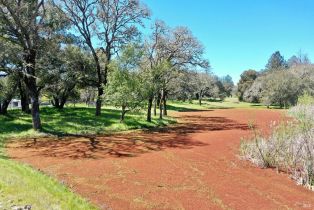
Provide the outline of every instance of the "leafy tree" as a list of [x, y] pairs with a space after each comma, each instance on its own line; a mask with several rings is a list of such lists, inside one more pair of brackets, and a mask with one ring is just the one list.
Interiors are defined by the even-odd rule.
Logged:
[[284, 58], [280, 53], [281, 52], [277, 51], [273, 53], [269, 59], [267, 64], [266, 65], [266, 70], [281, 70], [286, 68], [287, 66], [286, 62]]
[[299, 96], [299, 95], [303, 94], [303, 92], [301, 86], [300, 80], [291, 73], [292, 72], [286, 71], [281, 71], [279, 72], [274, 72], [269, 74], [265, 77], [265, 81], [264, 86], [262, 93], [263, 97], [263, 102], [267, 104], [268, 105], [278, 105], [282, 108], [286, 108], [291, 105], [295, 105]]
[[314, 96], [314, 65], [312, 64], [305, 64], [301, 65], [302, 64], [290, 67], [289, 71], [296, 77], [301, 81], [301, 87], [303, 91], [310, 95]]
[[231, 76], [229, 75], [226, 76], [221, 79], [221, 82], [227, 97], [230, 97], [232, 95], [232, 91], [234, 87], [234, 83]]
[[[179, 27], [172, 29], [166, 26], [164, 22], [160, 21], [156, 21], [153, 26], [152, 30], [153, 30], [149, 40], [145, 43], [145, 61], [143, 67], [145, 75], [150, 75], [150, 79], [147, 79], [152, 82], [149, 89], [148, 100], [147, 121], [151, 121], [151, 112], [153, 100], [160, 97], [160, 118], [162, 118], [162, 110], [166, 115], [166, 98], [169, 91], [168, 87], [170, 83], [176, 76], [179, 69], [190, 66], [199, 66], [203, 68], [209, 68], [209, 63], [204, 59], [202, 57], [204, 53], [204, 48], [192, 34], [190, 30], [184, 27]], [[155, 96], [159, 94], [159, 97]]]
[[144, 99], [143, 82], [139, 70], [139, 63], [141, 56], [141, 52], [137, 50], [133, 47], [127, 47], [124, 51], [121, 57], [115, 61], [111, 63], [110, 68], [112, 70], [109, 74], [109, 81], [108, 85], [106, 89], [107, 98], [109, 102], [117, 107], [121, 107], [121, 122], [123, 122], [125, 118], [125, 114], [129, 111], [142, 107]]
[[1, 78], [0, 76], [0, 114], [5, 115], [3, 114], [7, 114], [7, 109], [12, 99], [16, 93], [17, 85], [17, 80], [16, 75], [8, 75], [8, 76]]
[[240, 101], [243, 101], [244, 98], [243, 98], [245, 91], [249, 89], [252, 85], [254, 81], [258, 76], [258, 72], [254, 70], [246, 70], [248, 71], [244, 71], [241, 75], [240, 80], [237, 86], [238, 86], [238, 96]]
[[93, 66], [90, 62], [89, 56], [78, 48], [72, 45], [68, 45], [62, 50], [58, 45], [51, 49], [53, 53], [49, 54], [49, 56], [45, 56], [44, 63], [47, 65], [44, 67], [48, 70], [46, 77], [46, 86], [45, 91], [52, 100], [52, 104], [57, 108], [62, 109], [67, 101], [70, 97], [78, 95], [77, 86], [84, 86], [85, 81], [90, 75]]
[[29, 102], [30, 104], [29, 96], [29, 92], [23, 80], [23, 58], [22, 49], [17, 45], [11, 43], [4, 40], [0, 40], [0, 48], [2, 49], [0, 52], [0, 70], [1, 70], [7, 74], [15, 74], [15, 78], [17, 79], [18, 88], [21, 101], [21, 107], [23, 112], [28, 114], [30, 113]]
[[254, 81], [250, 88], [246, 89], [243, 95], [243, 100], [247, 102], [254, 103], [260, 103], [262, 98], [262, 92], [264, 88], [265, 76], [266, 75], [261, 75], [263, 76], [260, 76], [255, 80]]
[[195, 72], [191, 70], [184, 70], [178, 72], [177, 77], [175, 77], [169, 85], [168, 89], [173, 90], [169, 93], [173, 96], [172, 97], [178, 100], [186, 101], [187, 100], [191, 102], [192, 102], [192, 100], [195, 96], [197, 86], [196, 79], [194, 79], [196, 76], [196, 72]]
[[[62, 4], [58, 7], [67, 13], [69, 19], [80, 34], [83, 41], [89, 48], [93, 56], [95, 62], [97, 79], [96, 84], [98, 91], [98, 95], [96, 105], [96, 116], [101, 115], [102, 98], [104, 91], [104, 87], [107, 83], [108, 68], [114, 54], [119, 51], [121, 47], [133, 40], [134, 38], [138, 37], [139, 33], [137, 26], [142, 24], [143, 19], [149, 18], [149, 10], [137, 0], [61, 0]], [[103, 59], [104, 66], [102, 68], [99, 53], [97, 53], [95, 40], [96, 36], [101, 41], [102, 45], [100, 48], [101, 52], [104, 54]]]
[[32, 115], [33, 127], [36, 131], [41, 128], [41, 123], [39, 109], [39, 100], [40, 92], [43, 87], [40, 83], [40, 76], [36, 63], [38, 54], [40, 50], [44, 50], [44, 46], [50, 38], [61, 31], [64, 25], [62, 20], [53, 6], [50, 1], [40, 0], [35, 0], [31, 1], [25, 0], [0, 0], [0, 37], [8, 42], [18, 46], [22, 49], [23, 65], [22, 73], [23, 75], [23, 80], [29, 91], [32, 101]]

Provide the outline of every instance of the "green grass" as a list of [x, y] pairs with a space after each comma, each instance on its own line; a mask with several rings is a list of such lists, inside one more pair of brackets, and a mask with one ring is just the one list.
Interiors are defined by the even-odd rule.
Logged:
[[[154, 117], [151, 123], [147, 122], [144, 113], [140, 112], [130, 113], [127, 114], [124, 122], [120, 124], [120, 111], [115, 109], [103, 109], [102, 115], [98, 117], [95, 117], [95, 108], [78, 107], [74, 108], [70, 107], [59, 110], [52, 108], [46, 107], [41, 109], [41, 118], [43, 126], [43, 132], [49, 134], [57, 135], [78, 134], [99, 134], [120, 131], [124, 131], [132, 129], [152, 128], [153, 127], [162, 126], [176, 122], [172, 119], [167, 117], [162, 120]], [[8, 116], [0, 116], [0, 136], [5, 136], [16, 137], [28, 135], [34, 135], [33, 133], [27, 134], [32, 131], [31, 119], [30, 115], [23, 114], [18, 110], [11, 110]]]
[[28, 204], [32, 205], [32, 209], [62, 209], [77, 210], [98, 209], [86, 201], [70, 191], [68, 188], [55, 180], [43, 174], [28, 166], [16, 163], [17, 162], [2, 157], [0, 160], [0, 209], [11, 209], [11, 206], [15, 205], [20, 206], [24, 206]]
[[22, 205], [31, 204], [34, 209], [56, 209], [77, 210], [82, 209], [86, 210], [97, 209], [80, 197], [72, 192], [65, 186], [54, 179], [45, 175], [29, 166], [18, 163], [6, 157], [4, 147], [6, 140], [12, 138], [26, 138], [37, 137], [45, 135], [93, 134], [97, 134], [108, 133], [133, 129], [151, 128], [165, 125], [176, 122], [171, 118], [167, 117], [162, 120], [154, 117], [151, 123], [146, 122], [145, 114], [141, 112], [127, 113], [124, 123], [120, 123], [120, 111], [113, 108], [104, 109], [101, 116], [95, 118], [95, 108], [79, 107], [69, 107], [62, 110], [46, 107], [41, 109], [41, 116], [43, 127], [42, 133], [32, 131], [31, 115], [23, 114], [18, 110], [10, 110], [8, 116], [0, 116], [0, 209], [9, 209], [13, 205]]
[[[202, 101], [202, 105], [200, 106], [198, 101], [194, 100], [193, 100], [191, 104], [190, 102], [172, 101], [169, 102], [169, 110], [178, 111], [180, 112], [189, 111], [205, 110], [210, 109], [231, 109], [244, 108], [263, 109], [267, 108], [266, 106], [261, 104], [255, 103], [239, 102], [237, 98], [227, 98], [223, 101], [215, 100], [211, 100], [205, 99]], [[278, 107], [272, 106], [269, 108], [276, 108]]]

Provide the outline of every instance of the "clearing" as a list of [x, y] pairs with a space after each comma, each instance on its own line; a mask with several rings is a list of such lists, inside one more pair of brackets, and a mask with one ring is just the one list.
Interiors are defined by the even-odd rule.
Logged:
[[140, 131], [90, 137], [69, 137], [52, 139], [44, 138], [35, 140], [13, 141], [7, 146], [7, 153], [15, 160], [29, 164], [64, 182], [75, 192], [86, 198], [102, 209], [312, 209], [314, 205], [314, 199], [313, 192], [295, 184], [286, 174], [277, 174], [274, 170], [256, 168], [248, 162], [241, 161], [238, 156], [241, 138], [252, 134], [247, 125], [252, 122], [265, 134], [269, 131], [269, 125], [271, 121], [282, 119], [282, 112], [276, 110], [254, 109], [226, 109], [212, 110], [179, 110], [179, 112], [170, 112], [178, 119], [178, 124], [149, 131]]

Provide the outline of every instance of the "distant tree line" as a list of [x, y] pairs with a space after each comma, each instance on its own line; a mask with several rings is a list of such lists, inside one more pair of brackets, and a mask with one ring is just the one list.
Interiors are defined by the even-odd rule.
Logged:
[[237, 88], [238, 97], [242, 101], [258, 103], [263, 103], [269, 106], [272, 105], [277, 105], [283, 108], [288, 107], [297, 103], [299, 97], [304, 94], [314, 95], [314, 67], [307, 55], [302, 53], [301, 51], [286, 61], [279, 51], [272, 54], [264, 69], [260, 71], [250, 70], [244, 71], [241, 75]]

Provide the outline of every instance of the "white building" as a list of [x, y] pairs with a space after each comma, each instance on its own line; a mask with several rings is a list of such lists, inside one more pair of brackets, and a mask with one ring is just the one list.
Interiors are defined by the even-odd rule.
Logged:
[[7, 74], [4, 72], [0, 71], [0, 78], [3, 77], [5, 77]]
[[21, 100], [16, 99], [12, 99], [8, 107], [9, 108], [13, 109], [16, 108], [21, 108]]

